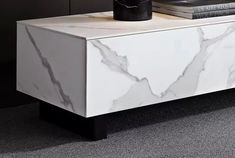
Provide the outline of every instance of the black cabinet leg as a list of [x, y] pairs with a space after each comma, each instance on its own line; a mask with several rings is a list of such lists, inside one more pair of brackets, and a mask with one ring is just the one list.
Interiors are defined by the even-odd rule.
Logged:
[[89, 118], [85, 118], [65, 110], [49, 104], [44, 102], [40, 102], [40, 118], [58, 125], [64, 128], [68, 129], [81, 135], [82, 136], [92, 140], [99, 140], [107, 138], [107, 133], [106, 120], [106, 116], [98, 116]]

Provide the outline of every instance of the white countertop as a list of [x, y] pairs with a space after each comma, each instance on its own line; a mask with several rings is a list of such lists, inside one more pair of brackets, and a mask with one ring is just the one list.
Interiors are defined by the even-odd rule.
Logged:
[[18, 21], [18, 24], [28, 25], [62, 33], [78, 37], [88, 39], [86, 40], [92, 39], [103, 38], [126, 35], [144, 33], [149, 32], [162, 31], [166, 30], [183, 28], [188, 27], [208, 25], [213, 24], [230, 22], [235, 21], [235, 15], [218, 17], [209, 18], [203, 19], [191, 20], [157, 13], [153, 13], [153, 19], [148, 21], [136, 22], [126, 22], [113, 20], [112, 12], [101, 12], [99, 13], [95, 13], [76, 15], [59, 17], [40, 19], [30, 20]]

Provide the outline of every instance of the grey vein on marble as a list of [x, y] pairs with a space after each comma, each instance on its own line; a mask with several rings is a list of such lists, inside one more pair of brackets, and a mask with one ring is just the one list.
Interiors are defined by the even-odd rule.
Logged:
[[234, 63], [229, 69], [229, 74], [227, 82], [227, 88], [229, 88], [233, 86], [235, 82], [235, 60]]
[[60, 82], [55, 76], [51, 65], [49, 61], [43, 55], [43, 54], [37, 44], [37, 43], [33, 37], [28, 27], [26, 26], [25, 25], [25, 29], [29, 39], [31, 43], [35, 49], [38, 56], [40, 60], [42, 65], [47, 71], [51, 81], [59, 95], [59, 97], [61, 100], [61, 104], [62, 104], [66, 107], [68, 107], [69, 106], [72, 110], [74, 113], [75, 109], [71, 100], [69, 96], [66, 94], [65, 93]]
[[138, 81], [141, 80], [137, 77], [133, 75], [128, 72], [128, 61], [126, 56], [120, 56], [114, 51], [112, 49], [105, 45], [99, 40], [94, 40], [90, 42], [92, 43], [94, 47], [98, 49], [102, 57], [102, 63], [104, 63], [110, 69], [113, 71], [115, 71], [121, 73], [125, 75], [129, 78], [134, 81]]
[[[217, 42], [221, 41], [228, 36], [232, 34], [235, 30], [235, 24], [232, 24], [224, 33], [219, 36], [216, 37], [211, 39], [207, 39], [204, 37], [204, 33], [202, 29], [200, 28], [198, 28], [198, 32], [200, 39], [200, 49], [199, 53], [195, 56], [191, 63], [188, 65], [183, 73], [168, 89], [173, 92], [179, 97], [181, 97], [186, 94], [184, 94], [185, 92], [179, 87], [187, 87], [187, 94], [189, 95], [193, 95], [195, 92], [197, 88], [199, 78], [201, 73], [204, 69], [205, 64], [210, 56], [210, 55], [207, 51], [208, 47], [212, 45], [217, 43]], [[167, 94], [167, 92], [163, 95], [163, 96]]]
[[[92, 40], [91, 42], [94, 47], [98, 49], [102, 57], [102, 63], [106, 65], [110, 70], [115, 71], [121, 73], [126, 76], [131, 80], [136, 82], [131, 86], [126, 94], [122, 96], [117, 99], [113, 100], [113, 104], [110, 110], [112, 111], [125, 108], [126, 105], [130, 105], [134, 107], [138, 107], [139, 106], [147, 103], [151, 103], [180, 98], [187, 96], [191, 96], [194, 95], [197, 89], [200, 76], [201, 72], [205, 69], [205, 64], [210, 56], [211, 54], [207, 51], [209, 46], [213, 45], [221, 41], [228, 36], [235, 32], [235, 24], [233, 24], [229, 27], [228, 27], [224, 33], [214, 38], [208, 39], [205, 38], [203, 30], [200, 28], [198, 28], [199, 39], [200, 45], [200, 50], [197, 54], [185, 69], [181, 75], [177, 79], [177, 80], [170, 85], [165, 92], [162, 93], [161, 96], [154, 94], [149, 83], [148, 79], [146, 78], [141, 79], [133, 75], [128, 72], [128, 61], [127, 57], [119, 56], [118, 53], [113, 50], [99, 40]], [[235, 66], [233, 66], [230, 71], [230, 75], [228, 82], [228, 86], [232, 86], [235, 81]], [[187, 88], [186, 90], [181, 87]]]

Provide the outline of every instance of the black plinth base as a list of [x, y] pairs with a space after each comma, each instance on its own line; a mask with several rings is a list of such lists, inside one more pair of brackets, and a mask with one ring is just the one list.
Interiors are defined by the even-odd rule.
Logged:
[[113, 10], [114, 18], [115, 20], [128, 21], [137, 21], [150, 20], [152, 17], [152, 0], [113, 0]]
[[60, 126], [67, 129], [77, 133], [82, 136], [94, 141], [103, 139], [107, 138], [107, 130], [105, 116], [100, 116], [89, 118], [85, 118], [75, 114], [62, 109], [44, 102], [40, 102], [40, 118], [47, 121], [51, 122]]

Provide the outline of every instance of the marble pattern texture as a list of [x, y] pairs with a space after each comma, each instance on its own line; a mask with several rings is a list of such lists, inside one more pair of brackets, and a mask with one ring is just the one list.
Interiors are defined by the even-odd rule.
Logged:
[[100, 38], [96, 36], [85, 38], [81, 36], [58, 32], [25, 22], [18, 23], [17, 60], [17, 90], [82, 116], [89, 117], [163, 102], [233, 88], [235, 87], [235, 22], [219, 22], [215, 24], [178, 28], [153, 31], [148, 32], [116, 36], [116, 35]]
[[[234, 87], [235, 78], [234, 74], [235, 70], [234, 66], [235, 56], [235, 23], [227, 23], [218, 25], [188, 28], [186, 29], [155, 33], [131, 36], [92, 40], [88, 41], [88, 72], [88, 88], [88, 102], [89, 108], [88, 115], [95, 115], [97, 112], [102, 114], [104, 109], [107, 113], [127, 109], [168, 101], [226, 89]], [[96, 91], [102, 89], [102, 93]]]
[[34, 97], [80, 115], [84, 117], [86, 112], [85, 105], [86, 87], [85, 74], [85, 65], [86, 61], [85, 54], [85, 41], [75, 38], [65, 36], [61, 34], [57, 34], [36, 28], [19, 24], [18, 23], [17, 30], [17, 90]]

